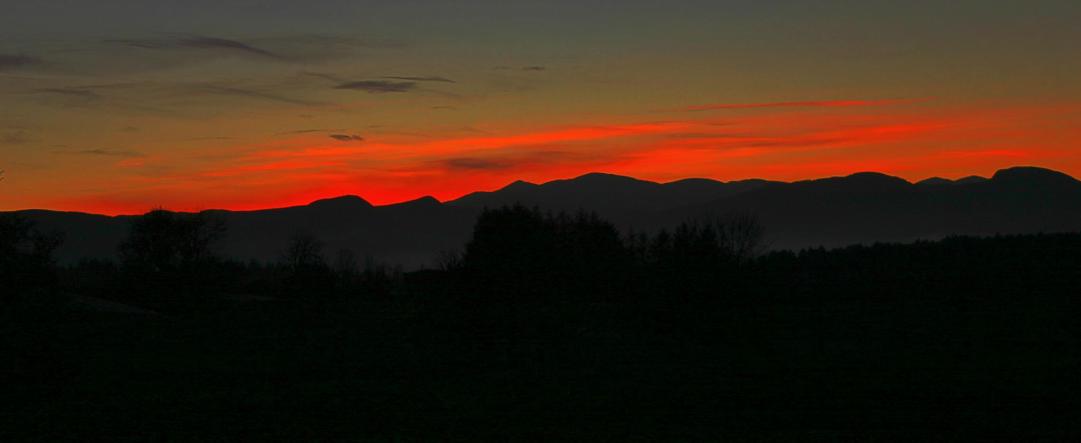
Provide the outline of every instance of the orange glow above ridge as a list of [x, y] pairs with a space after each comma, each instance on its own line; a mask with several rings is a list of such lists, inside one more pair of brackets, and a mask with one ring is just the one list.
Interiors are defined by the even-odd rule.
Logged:
[[90, 195], [50, 201], [53, 207], [110, 214], [139, 213], [157, 206], [181, 210], [223, 208], [243, 210], [305, 204], [316, 199], [354, 193], [378, 206], [430, 195], [445, 201], [474, 191], [497, 189], [514, 180], [541, 182], [600, 171], [660, 181], [699, 176], [724, 180], [751, 178], [795, 180], [873, 170], [916, 180], [936, 175], [950, 177], [991, 173], [996, 169], [1021, 163], [1043, 165], [1075, 175], [1081, 174], [1081, 157], [1075, 151], [1081, 144], [1081, 131], [1066, 118], [1055, 120], [1065, 110], [1077, 113], [1078, 105], [935, 108], [913, 100], [842, 100], [834, 101], [692, 106], [686, 110], [762, 109], [752, 114], [669, 114], [667, 119], [592, 123], [462, 137], [445, 137], [413, 142], [374, 137], [355, 143], [333, 142], [307, 135], [269, 144], [235, 146], [233, 155], [211, 163], [187, 164], [181, 155], [125, 159], [115, 164], [125, 171], [137, 171], [163, 164], [183, 164], [173, 172], [151, 175], [118, 175], [113, 188]]

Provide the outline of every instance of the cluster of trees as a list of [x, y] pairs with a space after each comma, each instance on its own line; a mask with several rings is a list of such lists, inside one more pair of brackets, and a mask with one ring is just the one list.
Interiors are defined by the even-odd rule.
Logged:
[[[462, 252], [446, 253], [439, 264], [442, 271], [426, 292], [456, 294], [484, 300], [532, 300], [563, 298], [567, 300], [617, 301], [639, 293], [705, 293], [733, 276], [763, 251], [763, 229], [752, 217], [715, 217], [684, 223], [670, 232], [623, 234], [611, 223], [591, 213], [553, 214], [518, 205], [483, 211], [476, 222], [473, 237]], [[51, 257], [62, 237], [37, 231], [30, 222], [11, 214], [0, 221], [3, 283], [21, 293], [34, 288], [55, 292], [63, 290], [158, 308], [204, 300], [226, 292], [308, 300], [337, 300], [368, 296], [385, 297], [393, 293], [418, 292], [408, 283], [420, 280], [417, 273], [404, 280], [401, 271], [369, 259], [361, 261], [353, 251], [341, 250], [329, 258], [322, 240], [299, 231], [288, 242], [277, 261], [269, 263], [240, 262], [220, 256], [217, 247], [228, 234], [228, 227], [211, 213], [180, 213], [159, 209], [133, 219], [126, 239], [117, 247], [119, 261], [89, 261], [58, 268]]]
[[453, 260], [472, 292], [499, 297], [561, 296], [599, 301], [614, 301], [648, 288], [651, 293], [676, 291], [685, 295], [712, 289], [732, 278], [764, 251], [764, 229], [753, 216], [718, 216], [683, 222], [672, 231], [662, 230], [654, 234], [634, 233], [624, 235], [611, 223], [594, 214], [582, 212], [574, 215], [545, 213], [535, 208], [519, 206], [485, 210], [478, 218], [472, 238], [460, 260]]
[[243, 293], [262, 296], [324, 301], [344, 298], [359, 294], [388, 293], [398, 271], [388, 266], [383, 266], [370, 259], [362, 264], [351, 250], [340, 250], [334, 260], [328, 260], [323, 242], [308, 233], [297, 232], [289, 239], [278, 260], [268, 263], [243, 263], [222, 257], [216, 248], [227, 234], [227, 226], [219, 219], [208, 213], [179, 213], [157, 210], [133, 220], [127, 239], [119, 246], [121, 282], [145, 299], [161, 298], [163, 293], [180, 299], [213, 296], [225, 293]]
[[2, 302], [8, 302], [29, 294], [36, 295], [51, 294], [55, 289], [56, 279], [53, 252], [61, 244], [63, 237], [60, 233], [44, 232], [35, 228], [34, 224], [13, 214], [2, 214], [0, 218], [0, 287], [5, 288]]
[[[623, 234], [611, 223], [589, 212], [552, 214], [518, 205], [483, 211], [476, 222], [473, 237], [462, 252], [447, 252], [440, 261], [439, 292], [453, 292], [487, 299], [502, 298], [518, 300], [560, 297], [598, 301], [615, 301], [636, 292], [637, 288], [650, 287], [652, 292], [703, 292], [735, 274], [737, 269], [753, 261], [763, 250], [763, 230], [754, 218], [742, 216], [717, 217], [687, 222], [668, 232]], [[37, 232], [30, 222], [11, 214], [0, 222], [3, 237], [1, 278], [11, 288], [41, 287], [56, 291], [57, 281], [63, 281], [69, 289], [111, 299], [144, 304], [165, 300], [192, 300], [216, 293], [249, 293], [286, 298], [329, 300], [366, 295], [384, 296], [403, 289], [402, 271], [369, 259], [361, 261], [353, 251], [341, 250], [329, 259], [322, 240], [299, 231], [288, 242], [277, 261], [270, 263], [241, 263], [221, 256], [216, 248], [229, 232], [225, 223], [211, 213], [180, 213], [157, 209], [132, 220], [126, 239], [118, 246], [118, 262], [88, 261], [57, 269], [51, 255], [61, 241], [60, 235]]]
[[[63, 237], [35, 229], [31, 223], [12, 214], [0, 218], [0, 283], [13, 294], [72, 292], [138, 304], [182, 303], [223, 294], [244, 294], [305, 300], [386, 299], [395, 294], [418, 294], [431, 298], [448, 295], [447, 300], [503, 301], [545, 301], [694, 303], [711, 300], [729, 303], [775, 298], [785, 294], [809, 293], [837, 295], [860, 290], [890, 291], [907, 297], [952, 287], [957, 294], [973, 292], [961, 285], [995, 281], [984, 290], [1001, 292], [1002, 280], [1021, 271], [1028, 277], [1053, 273], [1035, 283], [1061, 285], [1078, 282], [1077, 271], [1068, 271], [1078, 260], [1077, 235], [1067, 234], [1056, 243], [1047, 236], [1004, 237], [985, 239], [958, 238], [905, 245], [854, 246], [846, 249], [766, 252], [765, 230], [753, 216], [705, 217], [654, 233], [625, 233], [592, 213], [554, 214], [518, 205], [486, 210], [477, 219], [472, 237], [461, 253], [445, 253], [435, 270], [405, 273], [343, 249], [329, 256], [324, 243], [309, 234], [297, 233], [287, 242], [278, 261], [267, 263], [244, 263], [221, 257], [216, 247], [228, 233], [227, 226], [210, 213], [192, 214], [155, 210], [133, 220], [128, 236], [118, 248], [118, 262], [88, 261], [58, 268], [51, 256]], [[1042, 268], [1036, 266], [1054, 246], [1059, 256]]]
[[399, 269], [381, 264], [371, 259], [361, 260], [350, 250], [340, 250], [333, 259], [328, 259], [323, 243], [313, 236], [299, 232], [289, 239], [278, 260], [268, 263], [242, 262], [223, 257], [217, 248], [228, 233], [227, 224], [210, 213], [180, 213], [159, 209], [133, 219], [127, 236], [117, 248], [118, 261], [86, 260], [73, 264], [57, 265], [52, 253], [62, 244], [63, 236], [59, 233], [47, 233], [35, 228], [34, 223], [16, 214], [7, 214], [0, 218], [0, 286], [4, 287], [5, 300], [42, 300], [50, 296], [53, 301], [70, 292], [158, 309], [182, 309], [220, 299], [224, 294], [245, 294], [296, 299], [327, 301], [361, 295], [385, 296], [391, 292], [401, 273]]
[[593, 215], [581, 213], [575, 216], [543, 214], [539, 210], [515, 206], [485, 211], [478, 217], [471, 242], [467, 244], [461, 262], [461, 270], [474, 291], [497, 297], [522, 298], [541, 296], [576, 295], [592, 293], [602, 297], [619, 295], [621, 273], [630, 262], [630, 256], [623, 244], [618, 230], [611, 224]]
[[150, 212], [135, 220], [131, 225], [128, 237], [118, 246], [122, 263], [134, 271], [152, 273], [176, 272], [193, 273], [201, 267], [216, 260], [213, 247], [226, 233], [225, 223], [204, 213], [190, 214], [181, 214], [159, 209]]
[[392, 292], [394, 284], [400, 279], [401, 270], [379, 262], [370, 257], [360, 260], [354, 251], [340, 248], [331, 260], [324, 251], [326, 245], [313, 235], [303, 232], [297, 232], [290, 239], [278, 262], [263, 266], [249, 263], [249, 267], [267, 269], [281, 278], [271, 281], [271, 289], [265, 292], [284, 298], [296, 298], [312, 300], [339, 300], [361, 296], [386, 297]]

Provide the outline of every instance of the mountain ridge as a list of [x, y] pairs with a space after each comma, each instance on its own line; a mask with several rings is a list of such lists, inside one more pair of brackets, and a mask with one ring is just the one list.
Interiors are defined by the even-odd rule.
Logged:
[[[855, 243], [909, 241], [958, 234], [981, 235], [1081, 230], [1081, 182], [1068, 175], [1049, 169], [1026, 166], [1001, 169], [989, 178], [922, 180], [915, 183], [874, 171], [791, 182], [754, 179], [724, 182], [700, 177], [660, 183], [607, 173], [594, 173], [537, 184], [517, 180], [495, 191], [481, 191], [443, 202], [429, 196], [388, 205], [373, 205], [360, 196], [348, 195], [319, 199], [305, 205], [248, 211], [211, 210], [202, 211], [224, 219], [230, 230], [221, 248], [224, 255], [239, 259], [275, 260], [296, 232], [311, 233], [332, 247], [347, 249], [409, 267], [428, 265], [439, 251], [461, 249], [469, 237], [475, 217], [485, 208], [521, 203], [550, 211], [592, 210], [624, 230], [653, 230], [671, 227], [686, 219], [737, 213], [758, 216], [777, 250], [823, 246], [832, 247]], [[133, 217], [43, 210], [12, 211], [36, 222], [42, 229], [66, 232], [68, 239], [58, 252], [61, 261], [116, 258], [116, 245], [122, 240]]]

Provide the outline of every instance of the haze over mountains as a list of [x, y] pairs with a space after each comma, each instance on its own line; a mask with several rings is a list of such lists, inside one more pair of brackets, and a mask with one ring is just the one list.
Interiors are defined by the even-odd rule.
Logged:
[[[221, 251], [225, 256], [245, 260], [276, 260], [294, 233], [310, 233], [326, 243], [328, 255], [341, 248], [409, 268], [430, 265], [440, 251], [461, 249], [469, 237], [475, 217], [484, 208], [518, 203], [554, 211], [592, 210], [626, 230], [648, 231], [675, 225], [684, 220], [711, 215], [755, 214], [766, 228], [767, 239], [773, 249], [796, 249], [819, 246], [834, 247], [857, 243], [907, 241], [939, 238], [954, 234], [977, 235], [1081, 231], [1081, 182], [1065, 174], [1036, 167], [1016, 167], [998, 171], [990, 178], [970, 177], [956, 181], [938, 178], [912, 183], [899, 178], [872, 172], [788, 183], [759, 180], [724, 182], [705, 179], [688, 179], [663, 184], [610, 174], [591, 173], [576, 178], [535, 184], [519, 181], [493, 192], [477, 192], [443, 203], [429, 197], [403, 203], [375, 207], [357, 195], [320, 200], [304, 206], [253, 211], [209, 210], [227, 222], [228, 232]], [[132, 218], [40, 210], [18, 211], [44, 229], [65, 232], [66, 241], [57, 254], [63, 262], [87, 258], [113, 258]]]

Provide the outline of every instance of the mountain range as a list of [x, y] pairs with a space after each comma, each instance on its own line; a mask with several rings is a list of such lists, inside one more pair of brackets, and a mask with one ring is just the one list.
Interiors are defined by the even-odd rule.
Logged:
[[[325, 242], [331, 255], [339, 248], [411, 269], [431, 264], [440, 251], [461, 250], [470, 235], [474, 219], [485, 208], [518, 203], [551, 211], [592, 210], [625, 230], [649, 231], [673, 226], [681, 221], [710, 215], [755, 214], [766, 229], [767, 240], [773, 249], [797, 249], [820, 246], [834, 247], [857, 243], [910, 241], [948, 236], [1081, 231], [1081, 183], [1067, 174], [1036, 167], [1015, 167], [997, 171], [991, 178], [969, 177], [958, 180], [932, 178], [914, 183], [892, 176], [871, 172], [796, 182], [781, 182], [755, 179], [729, 182], [693, 178], [663, 184], [616, 175], [597, 173], [539, 184], [517, 181], [495, 191], [473, 193], [445, 203], [430, 197], [378, 207], [355, 195], [319, 200], [304, 206], [249, 211], [207, 210], [227, 223], [228, 233], [220, 246], [224, 256], [245, 260], [276, 260], [295, 232], [306, 232]], [[57, 254], [61, 261], [68, 262], [84, 258], [112, 259], [134, 216], [111, 216], [42, 210], [16, 211], [43, 229], [65, 232], [67, 238]]]

